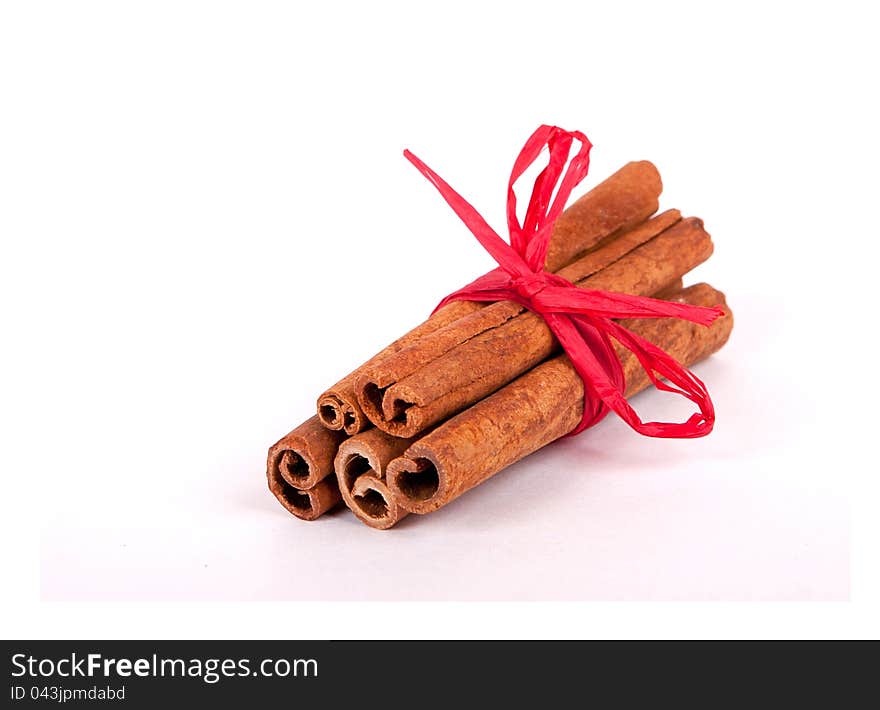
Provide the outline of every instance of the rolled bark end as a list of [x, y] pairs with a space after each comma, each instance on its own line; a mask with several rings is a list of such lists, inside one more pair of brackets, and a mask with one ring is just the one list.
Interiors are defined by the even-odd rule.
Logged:
[[284, 449], [277, 458], [275, 466], [285, 481], [291, 485], [301, 489], [309, 487], [309, 479], [313, 477], [311, 474], [309, 465], [301, 455], [292, 449]]
[[340, 443], [346, 437], [342, 431], [332, 431], [325, 428], [317, 416], [313, 416], [277, 442], [269, 449], [267, 463], [267, 472], [270, 477], [280, 477], [292, 487], [302, 490], [311, 489], [334, 472], [333, 461]]
[[351, 490], [356, 479], [363, 474], [373, 472], [373, 466], [365, 456], [359, 453], [350, 453], [342, 452], [337, 460], [337, 478], [342, 484], [344, 489]]
[[411, 445], [412, 441], [391, 436], [377, 429], [370, 429], [343, 442], [340, 446], [334, 464], [337, 479], [342, 497], [346, 504], [361, 521], [374, 528], [388, 529], [408, 513], [393, 497], [384, 479], [388, 463], [401, 454]]
[[409, 414], [419, 411], [414, 402], [407, 401], [403, 396], [398, 396], [397, 392], [389, 392], [390, 387], [382, 387], [379, 381], [372, 379], [368, 371], [362, 377], [359, 383], [362, 394], [360, 403], [365, 417], [383, 431], [393, 436], [401, 438], [411, 438], [421, 430], [421, 421], [413, 421]]
[[343, 427], [343, 404], [336, 396], [329, 394], [324, 394], [318, 401], [318, 416], [324, 426], [331, 430], [341, 430]]
[[352, 510], [363, 522], [372, 527], [379, 529], [388, 529], [409, 513], [401, 507], [393, 497], [386, 483], [379, 479], [369, 475], [362, 475], [355, 480], [351, 493], [354, 503]]
[[298, 518], [308, 521], [315, 520], [341, 502], [341, 496], [335, 478], [331, 477], [323, 480], [310, 489], [302, 490], [291, 485], [281, 474], [280, 469], [270, 467], [267, 474], [269, 490], [286, 510]]
[[374, 421], [382, 418], [383, 410], [383, 401], [386, 388], [380, 387], [378, 383], [374, 381], [370, 381], [368, 377], [363, 377], [360, 386], [362, 391], [361, 404], [371, 421]]
[[334, 431], [343, 431], [350, 436], [356, 434], [366, 427], [368, 423], [353, 394], [350, 398], [342, 396], [338, 392], [328, 391], [321, 395], [317, 403], [318, 417], [324, 427]]
[[289, 485], [300, 490], [305, 490], [314, 486], [318, 481], [315, 463], [304, 449], [295, 449], [293, 444], [282, 441], [275, 445], [270, 451], [268, 467], [271, 474], [282, 479]]
[[437, 508], [445, 496], [446, 482], [435, 462], [428, 458], [408, 454], [396, 459], [388, 465], [386, 481], [392, 497], [405, 509], [411, 512], [420, 514], [429, 512]]

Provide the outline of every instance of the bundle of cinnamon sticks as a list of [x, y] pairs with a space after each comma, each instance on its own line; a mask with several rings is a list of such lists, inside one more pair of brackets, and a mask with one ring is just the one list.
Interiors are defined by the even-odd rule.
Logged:
[[[313, 520], [343, 503], [362, 521], [373, 528], [388, 529], [410, 513], [424, 514], [436, 510], [517, 461], [577, 428], [584, 410], [584, 384], [541, 317], [512, 302], [483, 303], [454, 300], [319, 395], [316, 414], [270, 447], [267, 465], [268, 488], [288, 511], [303, 520]], [[628, 320], [621, 324], [689, 366], [719, 350], [729, 338], [734, 320], [722, 293], [705, 283], [683, 288], [683, 276], [710, 257], [714, 246], [700, 219], [671, 210], [657, 214], [662, 184], [658, 170], [647, 161], [631, 162], [568, 207], [555, 224], [544, 267], [580, 287], [647, 296], [699, 306], [721, 306], [726, 314], [707, 327], [672, 318]], [[652, 384], [631, 351], [618, 347], [629, 398]]]

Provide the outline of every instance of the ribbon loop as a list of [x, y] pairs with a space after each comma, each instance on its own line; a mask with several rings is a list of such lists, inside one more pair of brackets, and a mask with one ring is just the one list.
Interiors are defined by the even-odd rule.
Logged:
[[[510, 243], [504, 241], [469, 203], [431, 169], [408, 150], [403, 154], [433, 185], [499, 266], [443, 299], [437, 308], [453, 300], [514, 301], [544, 318], [584, 383], [584, 410], [582, 420], [571, 436], [598, 422], [612, 410], [642, 436], [692, 438], [710, 434], [715, 422], [714, 406], [704, 384], [666, 352], [617, 323], [614, 318], [674, 317], [709, 326], [724, 311], [625, 294], [578, 288], [561, 277], [543, 269], [554, 224], [572, 192], [588, 173], [591, 144], [584, 134], [543, 124], [532, 134], [516, 158], [508, 184], [507, 217]], [[690, 399], [699, 409], [683, 423], [643, 422], [626, 399], [623, 368], [611, 339], [632, 352], [657, 388]], [[523, 223], [518, 219], [515, 184], [535, 162], [546, 147], [548, 151], [548, 163], [535, 180]], [[570, 156], [575, 140], [581, 145], [576, 154]]]

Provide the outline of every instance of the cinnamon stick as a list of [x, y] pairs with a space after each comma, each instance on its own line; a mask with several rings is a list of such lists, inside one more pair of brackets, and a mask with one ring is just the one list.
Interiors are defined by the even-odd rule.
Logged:
[[345, 437], [343, 432], [330, 431], [323, 427], [317, 417], [313, 416], [270, 447], [267, 459], [267, 480], [269, 489], [283, 507], [297, 517], [307, 521], [314, 520], [341, 502], [341, 496], [334, 473], [333, 462], [340, 443]]
[[[387, 465], [404, 452], [416, 439], [404, 439], [392, 436], [376, 428], [371, 428], [344, 441], [340, 446], [335, 462], [336, 474], [343, 500], [352, 512], [367, 525], [379, 529], [389, 529], [410, 512], [399, 504], [392, 494], [386, 482]], [[674, 298], [682, 288], [682, 280], [678, 280], [662, 293], [655, 294], [655, 298]]]
[[329, 430], [323, 427], [317, 416], [313, 416], [277, 442], [269, 449], [267, 467], [270, 477], [274, 475], [283, 479], [292, 487], [302, 490], [311, 489], [334, 472], [333, 463], [340, 443], [346, 438], [343, 432]]
[[351, 511], [361, 520], [369, 526], [380, 529], [388, 529], [409, 513], [393, 499], [385, 482], [386, 468], [389, 462], [404, 453], [413, 441], [392, 436], [372, 427], [341, 443], [334, 465], [342, 498]]
[[371, 426], [357, 400], [355, 384], [363, 368], [380, 360], [404, 348], [440, 328], [482, 308], [484, 304], [462, 301], [447, 304], [434, 313], [426, 320], [389, 345], [361, 366], [350, 373], [320, 395], [317, 402], [317, 414], [323, 426], [331, 430], [342, 430], [349, 435], [353, 435]]
[[[485, 397], [560, 350], [549, 327], [541, 317], [512, 302], [499, 302], [468, 316], [403, 350], [363, 369], [358, 385], [358, 396], [363, 411], [376, 426], [392, 435], [409, 438]], [[558, 273], [579, 287], [598, 289], [648, 296], [664, 289], [711, 255], [712, 241], [699, 218], [686, 218], [668, 226], [665, 222], [678, 215], [674, 212], [658, 216], [621, 238], [623, 245], [612, 242], [606, 249], [620, 258], [609, 263], [600, 249], [577, 260]], [[626, 246], [636, 247], [620, 255]], [[645, 235], [652, 236], [648, 241], [640, 242]], [[655, 237], [654, 231], [666, 226]]]
[[[439, 358], [483, 333], [506, 324], [524, 311], [522, 306], [509, 300], [493, 303], [423, 337], [411, 345], [375, 364], [365, 366], [358, 382], [361, 388], [362, 408], [368, 418], [384, 430], [398, 436], [410, 437], [410, 431], [398, 430], [396, 421], [383, 422], [384, 414], [379, 394], [373, 387], [380, 388], [386, 383], [402, 380], [422, 367], [430, 366]], [[649, 241], [681, 219], [679, 210], [669, 210], [603, 243], [557, 273], [572, 282], [584, 279], [607, 267], [637, 247]], [[393, 401], [389, 396], [384, 401]], [[419, 433], [413, 429], [412, 435]]]
[[665, 300], [673, 300], [679, 296], [679, 291], [683, 290], [683, 279], [679, 278], [668, 286], [662, 289], [653, 295], [653, 298]]
[[[513, 463], [573, 430], [582, 418], [584, 399], [583, 383], [564, 354], [541, 364], [502, 389], [449, 420], [410, 446], [405, 455], [391, 462], [387, 470], [387, 483], [394, 497], [404, 508], [416, 513], [428, 513], [448, 503]], [[734, 321], [722, 294], [705, 283], [682, 290], [675, 300], [696, 305], [711, 306], [721, 304], [727, 314], [708, 327], [673, 319], [642, 319], [623, 321], [625, 326], [650, 340], [687, 366], [715, 352], [727, 341]], [[651, 383], [630, 351], [619, 349], [627, 382], [626, 393], [630, 397]]]
[[[656, 211], [662, 184], [657, 169], [648, 160], [629, 163], [583, 196], [566, 209], [556, 222], [545, 262], [547, 270], [555, 271], [605, 240], [622, 231], [637, 225]], [[483, 304], [461, 301], [447, 304], [424, 322], [395, 341], [320, 395], [317, 402], [317, 413], [324, 426], [333, 430], [343, 430], [352, 436], [368, 427], [369, 423], [358, 400], [356, 384], [364, 369], [418, 341], [425, 336], [483, 308]]]

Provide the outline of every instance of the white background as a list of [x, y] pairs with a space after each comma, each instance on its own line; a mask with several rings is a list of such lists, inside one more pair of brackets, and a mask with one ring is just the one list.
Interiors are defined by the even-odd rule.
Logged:
[[[447, 3], [443, 5], [156, 3], [5, 3], [0, 10], [0, 284], [2, 300], [2, 543], [6, 576], [1, 626], [11, 636], [187, 636], [876, 635], [877, 576], [869, 569], [871, 498], [862, 485], [876, 475], [872, 418], [876, 376], [868, 289], [876, 245], [876, 52], [865, 3], [742, 3], [722, 10], [709, 3]], [[375, 532], [343, 513], [307, 525], [288, 516], [264, 488], [265, 448], [305, 417], [322, 389], [426, 315], [441, 296], [492, 266], [487, 256], [400, 152], [411, 147], [500, 228], [509, 166], [527, 135], [542, 121], [586, 131], [595, 145], [589, 187], [630, 159], [652, 159], [664, 177], [663, 205], [701, 216], [715, 239], [716, 255], [693, 276], [725, 290], [737, 319], [731, 343], [696, 371], [710, 387], [718, 412], [717, 430], [704, 441], [651, 441], [609, 419], [581, 437], [546, 448], [431, 517], [412, 517], [392, 532]], [[328, 601], [835, 601], [851, 603], [816, 605], [585, 604], [376, 606]], [[635, 400], [645, 414], [672, 417], [683, 411], [653, 392]]]

